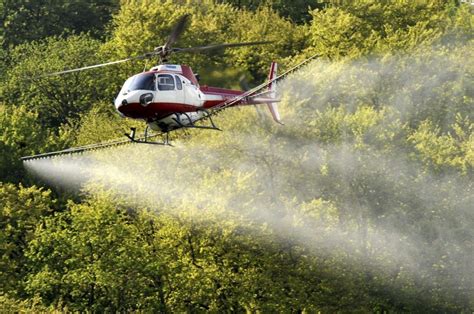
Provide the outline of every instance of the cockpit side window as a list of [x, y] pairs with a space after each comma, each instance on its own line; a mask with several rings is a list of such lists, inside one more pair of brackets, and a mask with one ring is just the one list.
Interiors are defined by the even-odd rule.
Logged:
[[176, 85], [178, 90], [182, 90], [182, 83], [180, 77], [176, 75], [175, 77], [176, 81]]
[[168, 74], [161, 74], [157, 76], [158, 82], [158, 89], [162, 91], [169, 90], [173, 90], [175, 89], [175, 85], [173, 76]]

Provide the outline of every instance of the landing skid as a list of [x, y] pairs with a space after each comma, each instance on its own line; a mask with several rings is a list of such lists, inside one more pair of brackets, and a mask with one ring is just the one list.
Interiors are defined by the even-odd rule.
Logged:
[[206, 126], [196, 125], [195, 124], [191, 117], [186, 113], [181, 114], [185, 115], [189, 122], [189, 124], [183, 124], [181, 120], [180, 120], [178, 115], [177, 117], [179, 118], [173, 118], [174, 121], [178, 124], [179, 128], [190, 129], [204, 129], [222, 131], [220, 128], [216, 127], [216, 126], [210, 114], [207, 110], [203, 109], [201, 109], [197, 111], [202, 111], [204, 113], [204, 117], [201, 118], [203, 119], [207, 119], [209, 120], [211, 125], [210, 126]]
[[[169, 137], [169, 132], [165, 132], [163, 135], [163, 141], [158, 142], [156, 141], [150, 141], [149, 138], [148, 131], [148, 127], [147, 125], [144, 132], [144, 136], [141, 138], [136, 138], [136, 128], [131, 128], [131, 130], [130, 134], [125, 133], [125, 136], [135, 143], [147, 144], [160, 145], [173, 146], [170, 144]], [[156, 135], [152, 136], [155, 137]]]
[[[145, 129], [143, 137], [139, 138], [136, 137], [136, 128], [131, 128], [130, 134], [125, 134], [126, 137], [131, 141], [135, 143], [151, 144], [158, 145], [166, 145], [171, 146], [169, 139], [169, 132], [179, 129], [204, 129], [222, 131], [221, 129], [216, 126], [213, 120], [211, 114], [207, 110], [203, 109], [199, 109], [198, 112], [200, 111], [203, 112], [203, 116], [197, 120], [209, 120], [210, 125], [196, 125], [193, 120], [188, 113], [180, 113], [188, 119], [188, 123], [184, 124], [179, 115], [172, 119], [177, 125], [177, 127], [171, 129], [167, 128], [162, 128], [163, 133], [161, 135], [163, 136], [162, 141], [149, 141], [150, 136], [148, 135], [148, 125]], [[151, 136], [156, 138], [157, 134]]]

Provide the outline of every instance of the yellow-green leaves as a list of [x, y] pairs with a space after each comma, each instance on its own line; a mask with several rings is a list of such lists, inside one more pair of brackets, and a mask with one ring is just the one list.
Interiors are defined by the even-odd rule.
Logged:
[[325, 57], [338, 58], [349, 56], [355, 58], [369, 53], [373, 48], [377, 39], [377, 32], [372, 31], [368, 23], [362, 19], [354, 15], [339, 8], [330, 8], [325, 10], [316, 10], [312, 12], [313, 18], [309, 31], [310, 43], [316, 53], [318, 53]]
[[0, 88], [0, 94], [5, 104], [14, 106], [27, 105], [29, 109], [38, 111], [38, 119], [48, 128], [56, 127], [90, 108], [94, 102], [100, 99], [112, 99], [115, 95], [107, 90], [116, 82], [108, 79], [106, 74], [109, 69], [83, 71], [59, 76], [50, 76], [46, 74], [103, 62], [103, 60], [98, 53], [100, 42], [86, 35], [72, 36], [66, 39], [52, 37], [41, 42], [29, 43], [17, 47], [10, 52], [11, 64]]
[[128, 309], [154, 309], [162, 312], [164, 304], [160, 303], [158, 289], [163, 282], [159, 251], [155, 251], [152, 243], [148, 242], [135, 225], [130, 223], [122, 207], [115, 205], [104, 193], [81, 204], [69, 203], [67, 211], [49, 218], [36, 230], [35, 239], [31, 241], [28, 254], [32, 268], [27, 280], [26, 288], [31, 293], [39, 296], [44, 304], [60, 307], [64, 298], [75, 298], [74, 304], [68, 304], [68, 308], [76, 310], [95, 309], [107, 309], [117, 311]]
[[5, 292], [9, 291], [13, 293], [23, 293], [23, 287], [20, 282], [22, 277], [28, 272], [26, 259], [24, 253], [28, 244], [34, 237], [34, 231], [37, 224], [43, 216], [48, 215], [52, 213], [55, 201], [51, 198], [51, 192], [35, 186], [32, 187], [16, 186], [12, 184], [4, 184], [0, 182], [0, 289]]
[[472, 171], [474, 164], [474, 124], [468, 118], [464, 118], [458, 114], [456, 123], [452, 127], [452, 132], [440, 134], [441, 132], [439, 127], [434, 126], [432, 122], [428, 120], [421, 123], [419, 127], [409, 136], [409, 140], [413, 143], [421, 159], [428, 165], [432, 165], [436, 168], [441, 167], [452, 167], [457, 168], [464, 173]]
[[48, 131], [43, 128], [38, 120], [38, 113], [29, 109], [25, 104], [17, 107], [11, 107], [0, 103], [0, 181], [18, 182], [24, 173], [19, 158], [22, 156], [29, 155], [40, 152], [42, 147], [45, 147], [48, 135]]
[[370, 55], [374, 53], [392, 53], [396, 51], [410, 51], [415, 50], [422, 46], [429, 46], [441, 41], [444, 37], [465, 39], [472, 38], [472, 16], [466, 6], [455, 9], [452, 5], [440, 2], [416, 2], [404, 3], [367, 1], [354, 3], [336, 3], [323, 10], [318, 9], [311, 12], [312, 20], [308, 33], [310, 46], [305, 54], [319, 53], [326, 57], [333, 58], [339, 58], [343, 57], [354, 58]]

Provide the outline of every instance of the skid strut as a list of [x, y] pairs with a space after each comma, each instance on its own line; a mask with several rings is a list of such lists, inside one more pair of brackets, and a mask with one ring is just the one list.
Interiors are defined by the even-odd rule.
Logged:
[[[131, 130], [130, 134], [125, 134], [125, 136], [135, 143], [151, 144], [156, 145], [165, 145], [172, 146], [169, 142], [169, 136], [168, 132], [164, 133], [164, 137], [162, 142], [150, 141], [149, 142], [148, 127], [147, 125], [144, 132], [144, 137], [138, 139], [134, 136], [136, 136], [136, 128], [131, 128]], [[156, 135], [151, 136], [155, 138]]]

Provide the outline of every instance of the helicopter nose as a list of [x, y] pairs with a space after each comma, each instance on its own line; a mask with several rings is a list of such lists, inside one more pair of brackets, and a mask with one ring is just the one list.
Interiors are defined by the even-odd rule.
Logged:
[[116, 109], [121, 116], [125, 116], [125, 112], [124, 111], [125, 107], [127, 107], [128, 103], [129, 102], [125, 99], [120, 100], [118, 99], [115, 103], [115, 105]]
[[128, 101], [125, 99], [121, 99], [123, 100], [118, 100], [115, 102], [115, 106], [117, 110], [121, 110], [119, 109], [121, 108], [128, 105]]

